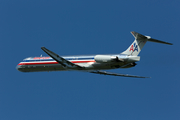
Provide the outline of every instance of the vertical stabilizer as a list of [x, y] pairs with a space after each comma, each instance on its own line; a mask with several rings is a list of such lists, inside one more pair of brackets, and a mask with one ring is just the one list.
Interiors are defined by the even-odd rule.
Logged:
[[133, 43], [132, 43], [126, 51], [122, 52], [122, 54], [132, 55], [133, 56], [137, 56], [140, 52], [143, 47], [147, 41], [147, 36], [145, 36], [133, 31], [133, 32], [130, 33], [135, 37], [135, 39]]

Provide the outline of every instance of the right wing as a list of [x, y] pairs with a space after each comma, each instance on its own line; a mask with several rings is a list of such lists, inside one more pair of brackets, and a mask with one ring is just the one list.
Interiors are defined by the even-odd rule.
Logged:
[[114, 73], [103, 71], [98, 71], [100, 70], [96, 71], [89, 72], [92, 73], [99, 74], [108, 75], [117, 76], [128, 77], [141, 78], [151, 78], [149, 77], [138, 76], [125, 74]]
[[51, 57], [65, 68], [72, 69], [81, 69], [85, 67], [82, 67], [71, 62], [67, 60], [62, 57], [61, 57], [53, 52], [44, 47], [41, 47], [41, 49], [45, 52]]

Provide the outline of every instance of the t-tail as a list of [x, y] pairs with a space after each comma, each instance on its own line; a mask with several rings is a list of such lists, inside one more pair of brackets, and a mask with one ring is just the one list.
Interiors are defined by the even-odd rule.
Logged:
[[145, 36], [136, 32], [132, 31], [134, 32], [131, 32], [132, 34], [135, 38], [134, 42], [131, 44], [127, 50], [121, 53], [121, 54], [125, 54], [135, 56], [137, 56], [140, 52], [147, 41], [159, 43], [165, 44], [172, 45], [172, 43], [170, 43], [154, 39], [149, 36]]

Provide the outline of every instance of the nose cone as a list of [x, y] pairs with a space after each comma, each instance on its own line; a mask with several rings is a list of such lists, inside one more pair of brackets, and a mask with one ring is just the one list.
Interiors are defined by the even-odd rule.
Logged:
[[22, 66], [23, 65], [17, 65], [16, 68], [18, 71], [23, 72], [24, 72]]
[[19, 72], [20, 70], [20, 65], [17, 65], [16, 68]]

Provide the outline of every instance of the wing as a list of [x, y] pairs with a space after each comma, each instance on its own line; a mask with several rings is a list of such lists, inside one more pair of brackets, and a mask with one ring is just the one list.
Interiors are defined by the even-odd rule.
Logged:
[[151, 78], [149, 77], [138, 76], [125, 74], [114, 73], [103, 71], [93, 71], [89, 73], [101, 74], [108, 75], [117, 76], [128, 77], [141, 78]]
[[71, 62], [67, 60], [62, 57], [61, 57], [53, 52], [44, 47], [41, 47], [41, 49], [45, 52], [51, 57], [65, 68], [72, 69], [81, 69], [84, 68]]

